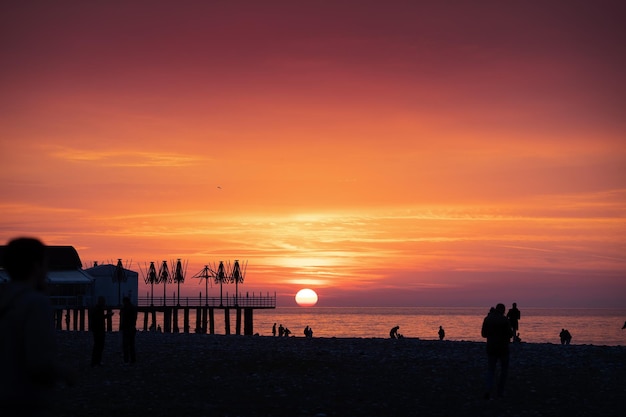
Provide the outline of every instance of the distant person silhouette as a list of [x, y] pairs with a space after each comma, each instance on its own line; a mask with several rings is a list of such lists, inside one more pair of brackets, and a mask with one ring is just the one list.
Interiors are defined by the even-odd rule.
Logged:
[[274, 323], [272, 329], [272, 334], [275, 338], [277, 330], [276, 327], [276, 323]]
[[560, 336], [561, 344], [564, 345], [569, 345], [572, 339], [572, 337], [569, 331], [565, 329], [562, 329], [559, 335]]
[[52, 401], [55, 381], [63, 381], [71, 385], [75, 379], [74, 372], [60, 364], [57, 359], [56, 333], [54, 329], [53, 312], [49, 297], [45, 292], [47, 266], [46, 249], [41, 241], [31, 238], [18, 238], [10, 241], [6, 247], [2, 264], [11, 280], [0, 288], [0, 416], [42, 416], [49, 415]]
[[93, 345], [91, 362], [91, 366], [102, 366], [102, 357], [105, 344], [105, 320], [113, 315], [113, 312], [109, 313], [105, 313], [105, 298], [99, 295], [96, 305], [92, 308], [89, 321], [90, 325], [90, 329], [93, 334]]
[[284, 335], [284, 331], [285, 329], [281, 323], [278, 328], [278, 337], [283, 337]]
[[284, 329], [284, 337], [290, 337], [288, 336], [292, 333], [291, 332], [286, 326]]
[[397, 339], [399, 335], [398, 336], [398, 331], [400, 326], [396, 326], [391, 329], [389, 334], [391, 339]]
[[123, 298], [123, 305], [120, 311], [120, 328], [122, 335], [122, 341], [123, 357], [124, 363], [129, 363], [134, 364], [136, 361], [136, 353], [135, 344], [136, 330], [137, 310], [130, 300], [127, 296]]
[[509, 345], [513, 332], [508, 319], [504, 316], [505, 310], [504, 304], [497, 304], [496, 308], [490, 311], [483, 321], [481, 332], [482, 337], [487, 338], [486, 348], [488, 360], [488, 364], [485, 399], [490, 399], [494, 387], [497, 362], [500, 362], [500, 375], [497, 385], [497, 394], [500, 398], [504, 393], [504, 388], [508, 372], [509, 364]]
[[517, 307], [517, 303], [513, 303], [512, 308], [508, 310], [507, 316], [513, 330], [514, 335], [516, 335], [519, 329], [519, 320], [521, 319], [521, 315], [520, 311]]
[[307, 325], [304, 330], [304, 334], [306, 338], [311, 338], [313, 336], [313, 332], [311, 328]]
[[445, 331], [441, 325], [439, 328], [438, 334], [439, 336], [439, 340], [443, 340], [445, 336]]

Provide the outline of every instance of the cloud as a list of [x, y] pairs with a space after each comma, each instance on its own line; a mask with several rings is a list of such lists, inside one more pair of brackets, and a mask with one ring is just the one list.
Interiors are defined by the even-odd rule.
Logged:
[[88, 162], [99, 166], [108, 167], [135, 167], [139, 168], [148, 167], [187, 167], [209, 162], [210, 159], [203, 156], [184, 154], [173, 152], [153, 152], [126, 150], [112, 151], [70, 148], [60, 148], [51, 152], [53, 157], [70, 162], [79, 163]]

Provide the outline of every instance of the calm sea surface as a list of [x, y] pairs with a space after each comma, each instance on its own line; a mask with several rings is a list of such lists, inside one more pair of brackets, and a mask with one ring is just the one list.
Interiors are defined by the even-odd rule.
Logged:
[[[461, 341], [483, 341], [480, 335], [482, 322], [488, 310], [484, 308], [427, 308], [423, 307], [391, 308], [370, 307], [366, 308], [322, 307], [279, 307], [275, 309], [254, 311], [254, 332], [264, 336], [271, 336], [272, 325], [276, 323], [288, 327], [294, 336], [303, 337], [303, 328], [308, 325], [314, 330], [314, 337], [337, 337], [388, 338], [391, 327], [400, 326], [399, 332], [406, 337], [433, 340], [439, 338], [437, 334], [440, 324], [446, 331], [446, 340]], [[525, 309], [520, 306], [521, 316], [519, 332], [523, 342], [536, 343], [560, 343], [559, 334], [562, 328], [568, 329], [573, 336], [572, 344], [616, 345], [626, 345], [626, 330], [621, 329], [626, 319], [626, 309], [543, 309], [533, 308]], [[222, 310], [215, 310], [215, 334], [224, 334], [224, 315]], [[231, 334], [235, 333], [235, 312], [231, 309], [230, 318]], [[190, 310], [190, 327], [195, 328], [195, 310]], [[138, 329], [143, 327], [143, 314], [138, 319]], [[157, 323], [162, 324], [162, 315], [157, 315]], [[182, 313], [179, 313], [179, 325], [182, 329]], [[114, 329], [117, 329], [117, 321], [114, 317]]]

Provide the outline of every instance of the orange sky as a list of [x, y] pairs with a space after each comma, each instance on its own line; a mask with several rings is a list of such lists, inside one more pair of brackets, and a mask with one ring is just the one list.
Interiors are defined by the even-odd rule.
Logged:
[[294, 305], [293, 295], [304, 286], [320, 293], [320, 305], [385, 305], [486, 306], [517, 301], [520, 306], [626, 307], [626, 90], [625, 9], [621, 2], [551, 2], [535, 6], [519, 2], [445, 2], [447, 6], [357, 0], [332, 2], [120, 2], [13, 2], [0, 5], [0, 46], [3, 58], [0, 70], [0, 239], [4, 242], [18, 235], [36, 235], [48, 244], [76, 246], [84, 263], [122, 258], [135, 270], [149, 262], [182, 258], [190, 263], [183, 294], [195, 295], [205, 287], [190, 277], [206, 264], [224, 260], [249, 260], [248, 274], [240, 291], [277, 291], [280, 306]]

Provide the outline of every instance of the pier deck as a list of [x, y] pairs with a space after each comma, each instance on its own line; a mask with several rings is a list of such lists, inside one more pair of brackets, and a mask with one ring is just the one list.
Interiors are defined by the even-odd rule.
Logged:
[[[243, 335], [254, 335], [253, 315], [254, 309], [276, 309], [276, 295], [255, 295], [216, 297], [139, 297], [137, 308], [138, 312], [137, 327], [147, 331], [156, 330], [156, 313], [163, 313], [163, 332], [168, 333], [190, 332], [192, 328], [189, 320], [190, 310], [195, 310], [196, 322], [193, 331], [197, 333], [204, 333], [215, 334], [215, 310], [224, 310], [225, 335], [231, 334], [230, 319], [230, 311], [235, 310], [235, 334], [242, 335], [242, 316], [243, 318]], [[66, 330], [85, 331], [87, 307], [73, 305], [57, 306], [55, 312], [55, 322], [57, 330], [62, 330], [64, 322]], [[119, 314], [120, 306], [106, 306], [107, 311]], [[113, 322], [111, 316], [107, 320], [107, 331], [113, 331]], [[179, 314], [182, 310], [182, 329], [179, 325]], [[64, 321], [63, 316], [64, 310], [66, 312]], [[73, 316], [73, 327], [70, 321]]]

